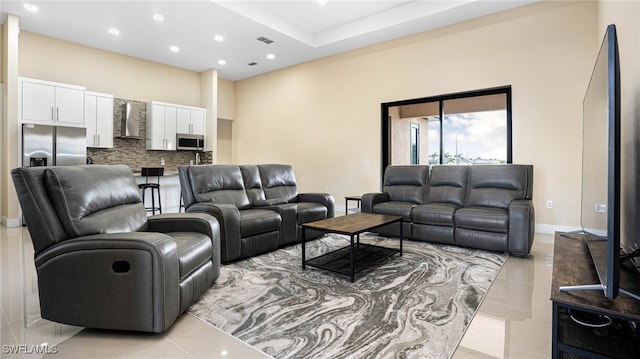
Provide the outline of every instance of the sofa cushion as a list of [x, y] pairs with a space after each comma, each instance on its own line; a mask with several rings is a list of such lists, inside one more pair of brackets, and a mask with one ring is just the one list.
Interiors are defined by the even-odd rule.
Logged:
[[130, 167], [123, 165], [118, 166], [98, 165], [92, 166], [64, 166], [47, 168], [44, 172], [44, 178], [46, 189], [60, 221], [67, 234], [71, 237], [102, 233], [133, 232], [143, 229], [146, 224], [147, 217], [140, 196], [139, 190]]
[[320, 220], [327, 218], [327, 207], [323, 205], [317, 203], [309, 202], [299, 202], [295, 204], [297, 208], [297, 218], [298, 224], [301, 224], [313, 221]]
[[240, 217], [241, 237], [246, 237], [274, 231], [279, 231], [282, 219], [280, 215], [277, 212], [265, 209], [249, 209], [240, 211]]
[[469, 166], [445, 165], [432, 166], [428, 186], [426, 203], [438, 202], [441, 203], [451, 203], [459, 207], [463, 206], [465, 198], [468, 176], [468, 172]]
[[168, 232], [167, 235], [171, 237], [176, 243], [179, 266], [179, 277], [181, 281], [203, 265], [206, 262], [211, 260], [213, 253], [213, 249], [211, 239], [205, 234], [193, 232]]
[[208, 166], [192, 166], [188, 167], [188, 174], [196, 202], [210, 202], [222, 204], [231, 204], [242, 210], [250, 207], [249, 199], [245, 190], [242, 174], [239, 167], [234, 165], [210, 165]]
[[411, 216], [411, 211], [416, 205], [415, 203], [407, 202], [390, 201], [388, 202], [383, 202], [378, 204], [373, 207], [373, 213], [390, 215], [401, 216], [406, 220], [410, 220]]
[[429, 170], [429, 166], [415, 165], [409, 165], [405, 166], [390, 166], [385, 169], [384, 177], [383, 192], [387, 194], [390, 201], [409, 202], [416, 204], [423, 204], [425, 197]]
[[[245, 189], [249, 200], [252, 206], [261, 205], [265, 205], [263, 201], [266, 199], [263, 189], [258, 167], [255, 165], [241, 165], [239, 167], [241, 171], [243, 179]], [[286, 203], [284, 199], [281, 200]]]
[[509, 219], [507, 210], [501, 208], [483, 207], [468, 207], [458, 209], [455, 213], [455, 223], [456, 227], [483, 231], [504, 233], [508, 233], [509, 225]]
[[297, 184], [293, 169], [290, 165], [276, 164], [265, 164], [257, 166], [259, 171], [262, 186], [266, 199], [276, 199], [283, 198], [288, 201], [295, 200], [298, 194]]
[[414, 223], [447, 226], [454, 226], [454, 213], [460, 207], [450, 203], [429, 203], [414, 207], [411, 213], [412, 221]]
[[532, 190], [531, 186], [532, 178], [532, 166], [526, 165], [476, 165], [470, 167], [468, 190], [465, 207], [475, 207], [479, 206], [488, 207], [496, 207], [506, 209], [511, 201], [517, 199], [530, 199]]

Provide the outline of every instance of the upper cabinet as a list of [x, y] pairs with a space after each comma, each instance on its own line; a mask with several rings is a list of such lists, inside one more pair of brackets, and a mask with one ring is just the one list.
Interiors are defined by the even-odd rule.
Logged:
[[20, 78], [20, 119], [22, 123], [29, 123], [81, 127], [85, 126], [84, 115], [85, 117], [85, 88], [83, 87], [52, 82], [25, 78]]
[[85, 92], [85, 119], [87, 139], [87, 146], [98, 148], [113, 148], [113, 111], [114, 99], [113, 95], [91, 92]]
[[175, 106], [171, 106], [156, 102], [152, 102], [147, 105], [147, 122], [146, 126], [147, 134], [147, 150], [176, 150], [176, 128], [177, 110]]
[[201, 135], [205, 135], [205, 109], [197, 108], [181, 107], [177, 107], [177, 133], [197, 134]]
[[153, 101], [147, 104], [147, 150], [176, 150], [176, 134], [181, 133], [205, 135], [205, 118], [206, 110], [202, 108], [172, 104]]

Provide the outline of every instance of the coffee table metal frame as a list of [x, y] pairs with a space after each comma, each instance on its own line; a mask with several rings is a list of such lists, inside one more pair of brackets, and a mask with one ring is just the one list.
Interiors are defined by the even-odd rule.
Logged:
[[[351, 282], [355, 282], [355, 274], [397, 253], [402, 257], [403, 227], [403, 218], [399, 216], [384, 215], [363, 212], [306, 223], [302, 225], [302, 270], [307, 265], [350, 276]], [[306, 233], [307, 229], [350, 236], [350, 244], [346, 246], [311, 259], [306, 260]], [[393, 223], [400, 223], [400, 234], [399, 249], [385, 247], [369, 244], [360, 244], [360, 234]], [[350, 259], [346, 266], [346, 258]]]

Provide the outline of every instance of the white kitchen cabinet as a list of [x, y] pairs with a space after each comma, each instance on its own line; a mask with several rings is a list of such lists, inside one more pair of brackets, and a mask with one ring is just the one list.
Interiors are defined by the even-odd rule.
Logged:
[[113, 95], [90, 92], [85, 92], [85, 121], [87, 132], [87, 146], [98, 148], [113, 148], [113, 131], [114, 99]]
[[52, 82], [25, 78], [20, 78], [20, 119], [22, 123], [27, 123], [81, 127], [85, 126], [84, 115], [85, 117], [85, 88], [83, 87]]
[[205, 109], [198, 108], [182, 107], [177, 107], [177, 133], [197, 134], [201, 135], [205, 135]]
[[151, 102], [147, 106], [147, 150], [176, 150], [176, 135], [177, 107], [155, 102]]

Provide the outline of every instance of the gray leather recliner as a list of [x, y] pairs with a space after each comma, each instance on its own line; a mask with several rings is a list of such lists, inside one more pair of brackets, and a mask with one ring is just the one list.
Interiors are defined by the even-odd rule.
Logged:
[[[376, 193], [368, 193], [363, 195], [361, 201], [361, 212], [401, 216], [403, 217], [403, 237], [408, 238], [411, 233], [411, 213], [413, 208], [418, 205], [424, 203], [427, 187], [429, 172], [429, 165], [395, 165], [386, 167], [384, 174], [382, 192]], [[400, 227], [394, 224], [376, 229], [376, 232], [386, 236], [400, 237]]]
[[85, 166], [18, 168], [12, 170], [12, 176], [24, 217], [34, 246], [41, 314], [42, 318], [66, 324], [93, 328], [156, 332], [163, 332], [218, 278], [220, 267], [219, 228], [216, 218], [203, 214], [165, 214], [147, 217], [133, 173], [128, 166], [112, 166], [93, 165]]

